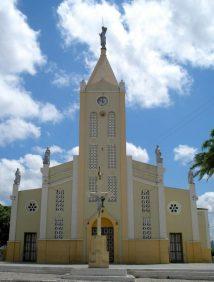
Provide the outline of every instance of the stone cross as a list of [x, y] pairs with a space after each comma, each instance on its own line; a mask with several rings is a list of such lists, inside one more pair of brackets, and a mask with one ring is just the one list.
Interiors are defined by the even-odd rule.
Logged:
[[106, 199], [107, 194], [108, 196], [108, 192], [104, 191], [101, 191], [102, 187], [102, 174], [101, 169], [99, 166], [98, 173], [98, 192], [92, 192], [89, 194], [95, 196], [95, 200], [97, 204], [97, 235], [101, 235], [101, 220], [102, 208], [104, 208], [104, 202]]

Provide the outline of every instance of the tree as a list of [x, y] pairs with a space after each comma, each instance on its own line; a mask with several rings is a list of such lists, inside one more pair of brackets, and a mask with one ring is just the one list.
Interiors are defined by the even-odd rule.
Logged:
[[0, 247], [6, 244], [8, 240], [9, 234], [10, 219], [10, 215], [11, 207], [8, 206], [4, 206], [0, 204]]
[[207, 177], [207, 181], [214, 173], [214, 129], [213, 129], [210, 134], [210, 139], [206, 140], [202, 145], [202, 152], [195, 155], [194, 160], [194, 162], [191, 168], [194, 169], [196, 169], [194, 175], [194, 176], [198, 176], [200, 181], [205, 175]]

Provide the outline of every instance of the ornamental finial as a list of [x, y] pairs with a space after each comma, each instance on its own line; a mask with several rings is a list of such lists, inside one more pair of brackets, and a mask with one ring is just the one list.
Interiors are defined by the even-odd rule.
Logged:
[[43, 164], [51, 165], [50, 164], [50, 149], [48, 146], [47, 148], [44, 155], [43, 160]]

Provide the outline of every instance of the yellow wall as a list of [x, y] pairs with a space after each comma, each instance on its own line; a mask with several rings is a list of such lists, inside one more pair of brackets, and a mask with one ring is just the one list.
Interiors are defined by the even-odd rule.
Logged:
[[37, 255], [37, 262], [40, 263], [57, 263], [61, 264], [76, 263], [80, 263], [84, 262], [83, 259], [83, 244], [82, 240], [39, 240], [38, 242]]
[[[39, 238], [40, 218], [40, 209], [41, 193], [41, 189], [30, 189], [32, 190], [27, 190], [19, 191], [18, 198], [18, 210], [17, 214], [16, 233], [16, 241], [20, 241], [20, 259], [21, 261], [23, 256], [24, 242], [24, 233], [27, 232], [33, 232], [37, 233], [37, 239]], [[26, 209], [26, 205], [30, 200], [34, 200], [38, 203], [39, 207], [39, 209], [34, 213], [29, 213]]]

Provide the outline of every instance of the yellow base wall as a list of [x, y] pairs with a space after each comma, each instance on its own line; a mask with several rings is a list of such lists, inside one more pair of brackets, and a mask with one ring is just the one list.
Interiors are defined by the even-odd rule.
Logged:
[[196, 262], [199, 263], [199, 262], [203, 263], [207, 263], [212, 262], [211, 253], [211, 249], [202, 247], [200, 242], [184, 242], [184, 252], [185, 258], [184, 256], [184, 261], [188, 263], [192, 263]]
[[6, 261], [11, 262], [20, 262], [22, 261], [21, 254], [21, 242], [19, 241], [10, 241], [7, 243], [6, 260]]
[[169, 263], [168, 244], [168, 240], [127, 240], [123, 241], [123, 254], [122, 263], [129, 264], [154, 264], [165, 263]]
[[83, 262], [83, 240], [38, 240], [37, 253], [37, 262], [40, 263], [57, 263], [64, 264], [75, 263], [79, 263]]

